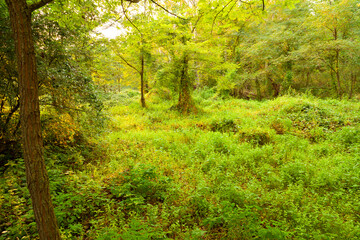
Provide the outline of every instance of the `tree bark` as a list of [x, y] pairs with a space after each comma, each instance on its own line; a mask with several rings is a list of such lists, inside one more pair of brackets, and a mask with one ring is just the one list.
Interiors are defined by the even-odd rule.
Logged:
[[140, 74], [141, 84], [141, 104], [143, 108], [146, 108], [146, 106], [144, 94], [145, 89], [144, 84], [145, 86], [144, 81], [144, 55], [142, 51], [141, 56], [141, 69], [139, 73]]
[[22, 139], [24, 159], [26, 171], [27, 186], [30, 192], [35, 219], [37, 224], [39, 235], [41, 240], [55, 240], [60, 239], [60, 235], [50, 195], [48, 174], [47, 173], [43, 156], [43, 141], [41, 132], [39, 102], [38, 93], [38, 81], [34, 46], [32, 37], [31, 20], [32, 11], [43, 6], [52, 0], [42, 0], [33, 5], [28, 5], [25, 0], [6, 0], [10, 15], [11, 24], [15, 42], [19, 83], [20, 99], [20, 116], [22, 132]]
[[[342, 90], [340, 76], [339, 61], [340, 55], [340, 51], [341, 50], [337, 49], [335, 51], [335, 64], [334, 62], [335, 67], [334, 71], [336, 75], [336, 81], [337, 93], [338, 97], [341, 97], [342, 95]], [[335, 42], [338, 38], [338, 31], [336, 27], [335, 26], [333, 33], [333, 35]]]
[[179, 88], [179, 97], [177, 107], [180, 112], [184, 113], [188, 113], [194, 110], [196, 110], [191, 96], [190, 89], [190, 80], [188, 74], [188, 61], [189, 63], [188, 57], [186, 53], [183, 54], [181, 65], [180, 79]]
[[335, 69], [337, 84], [337, 91], [338, 97], [341, 97], [342, 95], [342, 90], [340, 77], [339, 60], [339, 54], [340, 56], [339, 50], [336, 50], [335, 65]]
[[268, 79], [272, 87], [273, 93], [273, 97], [275, 97], [275, 98], [279, 96], [280, 94], [281, 85], [273, 80], [269, 75], [268, 78]]

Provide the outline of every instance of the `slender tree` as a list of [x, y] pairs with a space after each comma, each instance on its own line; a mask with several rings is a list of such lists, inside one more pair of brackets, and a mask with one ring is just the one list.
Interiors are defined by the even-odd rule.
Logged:
[[[140, 77], [140, 84], [141, 100], [141, 104], [144, 109], [146, 107], [145, 96], [145, 89], [144, 70], [145, 63], [144, 58], [144, 35], [142, 31], [135, 25], [127, 15], [126, 11], [123, 4], [123, 1], [121, 1], [121, 5], [123, 10], [123, 13], [125, 17], [129, 22], [132, 26], [136, 30], [140, 37], [140, 62], [141, 66], [140, 69], [137, 68], [132, 65], [127, 61], [120, 55], [119, 56], [128, 66], [132, 68], [139, 73]], [[139, 1], [130, 1], [136, 3]]]
[[33, 209], [39, 233], [40, 239], [55, 240], [60, 239], [60, 234], [55, 216], [49, 189], [49, 180], [45, 165], [43, 154], [43, 141], [41, 132], [38, 90], [38, 80], [34, 46], [32, 35], [31, 22], [32, 12], [44, 6], [53, 0], [42, 0], [29, 5], [25, 0], [6, 0], [9, 12], [15, 43], [19, 84], [20, 100], [20, 119], [22, 128], [23, 150], [26, 172], [27, 186], [31, 196]]

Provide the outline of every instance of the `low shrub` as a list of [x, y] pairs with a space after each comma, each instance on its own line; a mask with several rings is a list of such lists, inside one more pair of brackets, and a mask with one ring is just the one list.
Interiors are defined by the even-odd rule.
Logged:
[[251, 144], [262, 146], [271, 143], [271, 136], [268, 130], [260, 129], [250, 129], [248, 130], [240, 130], [238, 133], [239, 138], [240, 142], [246, 142], [253, 143]]
[[214, 132], [236, 132], [238, 131], [238, 127], [235, 123], [233, 119], [228, 119], [224, 118], [224, 119], [217, 120], [213, 120], [210, 125], [210, 130]]
[[107, 188], [112, 197], [122, 202], [128, 209], [132, 210], [136, 209], [140, 205], [153, 204], [159, 202], [163, 202], [168, 196], [171, 191], [169, 191], [171, 180], [170, 178], [158, 174], [153, 166], [139, 165], [121, 173], [114, 177]]

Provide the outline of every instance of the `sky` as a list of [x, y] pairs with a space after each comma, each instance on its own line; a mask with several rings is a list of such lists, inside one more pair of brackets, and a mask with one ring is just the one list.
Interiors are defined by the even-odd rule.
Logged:
[[107, 38], [109, 39], [113, 39], [122, 34], [123, 32], [124, 34], [124, 30], [122, 30], [118, 27], [116, 26], [118, 25], [120, 25], [115, 22], [111, 22], [113, 23], [108, 23], [102, 26], [98, 27], [95, 31], [102, 34], [103, 35]]

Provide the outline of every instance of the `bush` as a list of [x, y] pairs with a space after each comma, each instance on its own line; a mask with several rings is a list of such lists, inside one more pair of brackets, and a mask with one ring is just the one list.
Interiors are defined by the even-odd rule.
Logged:
[[280, 175], [282, 176], [282, 181], [285, 186], [287, 186], [291, 184], [303, 184], [308, 185], [311, 180], [312, 175], [305, 163], [298, 161], [294, 161], [296, 162], [291, 162], [282, 166]]
[[334, 133], [333, 139], [338, 142], [342, 143], [345, 147], [349, 147], [360, 143], [360, 129], [353, 127], [345, 127], [343, 128], [335, 134]]
[[108, 187], [107, 187], [113, 198], [121, 200], [127, 209], [136, 210], [139, 206], [143, 206], [149, 203], [153, 204], [157, 202], [163, 202], [171, 191], [169, 191], [171, 180], [170, 178], [160, 175], [157, 173], [155, 168], [151, 166], [141, 165], [130, 169], [119, 174], [112, 179]]
[[238, 127], [235, 123], [233, 119], [228, 119], [224, 118], [224, 119], [217, 120], [213, 120], [210, 125], [210, 127], [211, 131], [216, 132], [236, 132], [238, 131]]
[[260, 129], [251, 129], [247, 130], [240, 130], [238, 134], [240, 142], [248, 142], [253, 144], [256, 145], [262, 146], [270, 143], [271, 141], [271, 137], [270, 133], [266, 130]]

